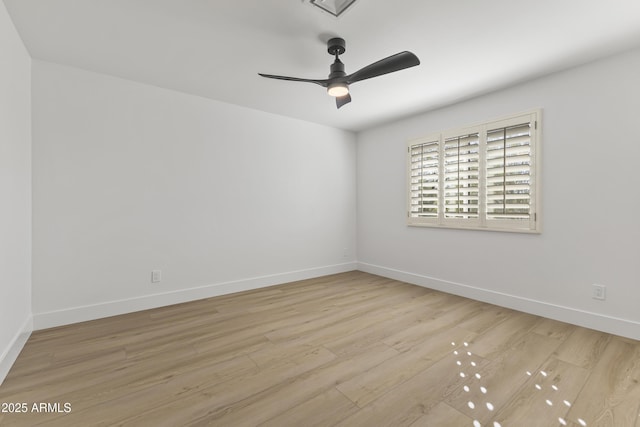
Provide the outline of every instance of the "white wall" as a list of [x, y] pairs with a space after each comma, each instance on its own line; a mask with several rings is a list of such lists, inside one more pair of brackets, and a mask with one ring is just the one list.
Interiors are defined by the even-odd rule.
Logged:
[[16, 31], [3, 3], [0, 1], [0, 384], [5, 377], [32, 329], [31, 316], [31, 130], [30, 91], [31, 59]]
[[[358, 137], [358, 257], [360, 269], [538, 314], [640, 339], [640, 249], [640, 209], [639, 184], [640, 134], [638, 130], [640, 107], [640, 50], [635, 50], [448, 107], [363, 132]], [[543, 234], [537, 235], [406, 227], [405, 143], [409, 139], [538, 107], [543, 108], [542, 160]], [[595, 283], [607, 285], [607, 301], [591, 299], [591, 285]]]
[[[33, 61], [33, 186], [34, 200], [33, 305], [35, 328], [40, 328], [348, 270], [355, 270], [356, 166], [355, 134], [347, 132], [46, 62]], [[162, 269], [162, 283], [151, 284], [151, 270]]]

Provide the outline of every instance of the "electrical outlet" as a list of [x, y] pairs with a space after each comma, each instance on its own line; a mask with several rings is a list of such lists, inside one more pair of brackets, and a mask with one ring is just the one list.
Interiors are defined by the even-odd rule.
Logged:
[[602, 300], [606, 300], [606, 288], [604, 285], [594, 284], [592, 286], [592, 297], [595, 299]]
[[162, 274], [161, 270], [153, 270], [151, 276], [151, 281], [152, 283], [156, 283], [160, 282], [162, 278]]

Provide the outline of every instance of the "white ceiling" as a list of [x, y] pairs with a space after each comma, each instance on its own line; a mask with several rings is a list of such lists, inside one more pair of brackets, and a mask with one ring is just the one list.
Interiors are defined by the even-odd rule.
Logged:
[[[339, 19], [312, 6], [306, 0], [3, 0], [26, 46], [33, 57], [274, 113], [355, 131], [409, 114], [421, 112], [640, 45], [640, 0], [360, 0]], [[259, 78], [258, 72], [309, 78], [327, 78], [332, 58], [326, 51], [326, 41], [333, 36], [345, 37], [348, 50], [341, 57], [348, 73], [400, 51], [410, 50], [422, 60], [419, 66], [351, 85], [353, 102], [337, 111], [334, 100], [318, 85]]]

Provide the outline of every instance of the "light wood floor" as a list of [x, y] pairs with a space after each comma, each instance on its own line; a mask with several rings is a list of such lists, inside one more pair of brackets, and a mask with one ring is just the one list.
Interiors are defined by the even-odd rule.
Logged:
[[[515, 426], [640, 426], [640, 342], [590, 330], [359, 272], [342, 274], [46, 330], [33, 333], [0, 390], [0, 401], [7, 411], [9, 403], [27, 403], [27, 413], [0, 413], [1, 426], [179, 426], [202, 425], [231, 426], [414, 426]], [[49, 403], [49, 413], [35, 412], [32, 404]]]

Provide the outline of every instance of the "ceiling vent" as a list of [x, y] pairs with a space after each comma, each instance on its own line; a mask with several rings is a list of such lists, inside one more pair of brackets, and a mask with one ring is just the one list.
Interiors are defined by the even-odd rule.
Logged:
[[338, 17], [354, 4], [357, 0], [310, 0], [311, 4], [327, 12], [336, 17]]

